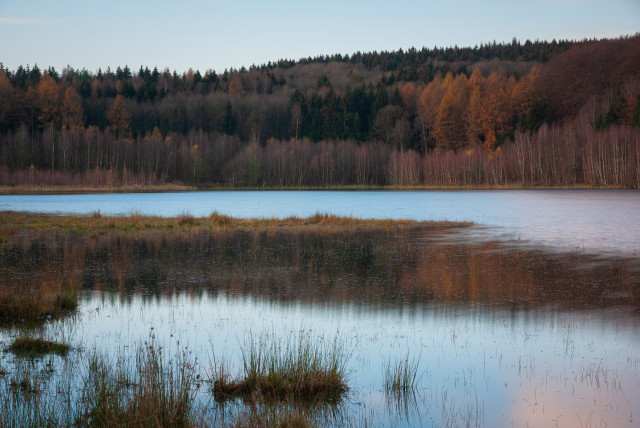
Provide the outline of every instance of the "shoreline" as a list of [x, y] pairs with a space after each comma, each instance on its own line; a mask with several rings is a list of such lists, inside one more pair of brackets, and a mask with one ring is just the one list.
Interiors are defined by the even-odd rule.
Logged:
[[208, 191], [467, 191], [480, 190], [484, 191], [493, 190], [637, 190], [639, 189], [620, 186], [600, 186], [578, 185], [571, 186], [515, 185], [507, 185], [493, 186], [485, 185], [465, 186], [461, 185], [441, 186], [420, 185], [412, 186], [388, 186], [338, 185], [320, 187], [310, 186], [265, 186], [259, 187], [195, 186], [179, 184], [165, 184], [161, 185], [133, 185], [111, 186], [58, 186], [36, 185], [0, 185], [0, 195], [81, 194], [106, 193], [162, 193]]

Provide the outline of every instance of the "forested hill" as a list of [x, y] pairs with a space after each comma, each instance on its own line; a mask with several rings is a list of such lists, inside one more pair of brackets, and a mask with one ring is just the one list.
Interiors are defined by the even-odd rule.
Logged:
[[[640, 125], [640, 35], [610, 40], [493, 43], [471, 48], [444, 48], [323, 56], [295, 61], [283, 60], [239, 70], [174, 72], [143, 67], [134, 72], [126, 66], [92, 72], [85, 70], [19, 67], [12, 71], [0, 66], [0, 185], [27, 179], [19, 172], [31, 169], [31, 175], [48, 170], [49, 177], [109, 176], [118, 181], [131, 174], [143, 180], [278, 186], [289, 185], [480, 184], [609, 185], [638, 186], [637, 136]], [[612, 171], [589, 172], [586, 143], [609, 139], [624, 149], [624, 162]], [[507, 158], [525, 138], [566, 151], [562, 166], [550, 148], [538, 147], [548, 159], [543, 165], [527, 170], [515, 168], [524, 161], [522, 149], [513, 157], [515, 172], [508, 168]], [[315, 172], [298, 170], [283, 163], [307, 162]], [[503, 164], [488, 166], [499, 158]]]

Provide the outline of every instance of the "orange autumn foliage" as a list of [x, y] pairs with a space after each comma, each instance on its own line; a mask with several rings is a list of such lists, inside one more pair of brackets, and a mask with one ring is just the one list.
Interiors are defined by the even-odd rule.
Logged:
[[38, 117], [41, 122], [46, 126], [50, 126], [55, 124], [59, 121], [60, 115], [60, 107], [59, 103], [60, 97], [59, 89], [58, 85], [54, 79], [46, 73], [44, 73], [37, 86], [36, 93], [38, 106], [40, 110]]

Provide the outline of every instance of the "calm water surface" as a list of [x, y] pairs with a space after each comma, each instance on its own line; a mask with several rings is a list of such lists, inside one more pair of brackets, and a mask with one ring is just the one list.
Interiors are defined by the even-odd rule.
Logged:
[[[153, 234], [135, 237], [56, 235], [51, 233], [5, 237], [0, 241], [0, 293], [19, 288], [37, 291], [63, 282], [80, 290], [80, 308], [77, 316], [45, 323], [32, 333], [70, 342], [75, 349], [66, 360], [54, 356], [53, 375], [46, 375], [53, 397], [61, 384], [79, 382], [82, 366], [91, 350], [133, 361], [140, 346], [152, 340], [167, 350], [165, 356], [188, 348], [205, 379], [216, 361], [226, 360], [232, 372], [240, 371], [242, 350], [253, 338], [288, 340], [302, 333], [312, 336], [317, 343], [339, 342], [346, 353], [350, 373], [347, 399], [316, 421], [323, 426], [640, 427], [640, 191], [469, 191], [469, 192], [194, 192], [159, 194], [0, 196], [0, 210], [173, 216], [186, 212], [200, 216], [214, 211], [235, 216], [283, 217], [312, 215], [318, 211], [359, 217], [470, 220], [478, 225], [445, 231], [233, 232], [215, 236], [201, 233], [168, 236]], [[413, 394], [399, 398], [384, 391], [384, 367], [407, 356], [419, 362], [419, 381]], [[243, 403], [222, 407], [213, 401], [206, 382], [198, 390], [198, 401], [215, 420], [227, 420]], [[0, 354], [0, 391], [8, 392], [13, 368], [22, 362], [9, 353]], [[0, 330], [0, 347], [24, 331], [20, 327]], [[51, 373], [50, 358], [35, 362], [32, 369]]]
[[134, 212], [164, 216], [175, 216], [187, 212], [197, 216], [206, 216], [215, 211], [233, 216], [250, 217], [266, 217], [307, 216], [318, 212], [369, 218], [408, 218], [422, 220], [465, 220], [489, 227], [475, 232], [495, 236], [503, 235], [562, 250], [584, 250], [597, 253], [610, 252], [640, 254], [640, 191], [584, 190], [530, 190], [526, 191], [370, 191], [363, 192], [249, 191], [188, 192], [178, 193], [59, 195], [16, 195], [0, 196], [0, 210], [87, 214], [98, 210], [104, 214], [129, 214]]
[[[640, 410], [640, 291], [638, 259], [631, 257], [603, 258], [581, 253], [553, 252], [503, 240], [472, 239], [463, 231], [387, 231], [305, 232], [237, 232], [214, 236], [202, 232], [186, 236], [77, 237], [66, 235], [16, 236], [3, 244], [0, 265], [0, 290], [16, 287], [35, 289], [63, 281], [81, 290], [80, 312], [72, 318], [46, 322], [37, 334], [69, 341], [76, 350], [64, 362], [59, 356], [48, 388], [56, 392], [60, 384], [82, 375], [82, 360], [94, 349], [120, 359], [134, 360], [139, 347], [152, 340], [163, 348], [169, 357], [186, 348], [198, 361], [200, 373], [206, 378], [215, 361], [226, 360], [232, 372], [240, 372], [242, 350], [255, 338], [286, 340], [303, 332], [319, 343], [338, 341], [346, 352], [350, 391], [344, 401], [317, 422], [324, 426], [423, 426], [638, 427]], [[384, 366], [408, 356], [418, 361], [420, 378], [414, 393], [400, 398], [384, 391]], [[198, 389], [198, 402], [220, 421], [243, 408], [242, 403], [223, 407], [213, 401], [206, 382]], [[10, 354], [1, 354], [0, 366], [9, 371], [19, 361]], [[8, 329], [0, 335], [4, 347], [20, 329]], [[0, 392], [10, 378], [0, 376]], [[45, 373], [48, 359], [40, 362]]]

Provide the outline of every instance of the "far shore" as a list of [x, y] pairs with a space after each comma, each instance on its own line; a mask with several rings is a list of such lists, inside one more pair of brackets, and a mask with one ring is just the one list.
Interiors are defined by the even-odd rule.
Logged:
[[257, 186], [253, 187], [239, 186], [207, 185], [199, 186], [169, 183], [167, 184], [143, 185], [103, 185], [99, 186], [69, 185], [62, 186], [44, 185], [0, 185], [0, 195], [68, 194], [113, 193], [159, 193], [205, 191], [375, 191], [386, 190], [391, 191], [406, 190], [441, 191], [492, 190], [619, 190], [630, 188], [621, 186], [598, 186], [582, 185], [562, 186], [524, 185], [512, 183], [503, 185], [462, 185], [440, 186], [421, 185], [393, 186], [335, 185], [318, 187], [314, 186]]

